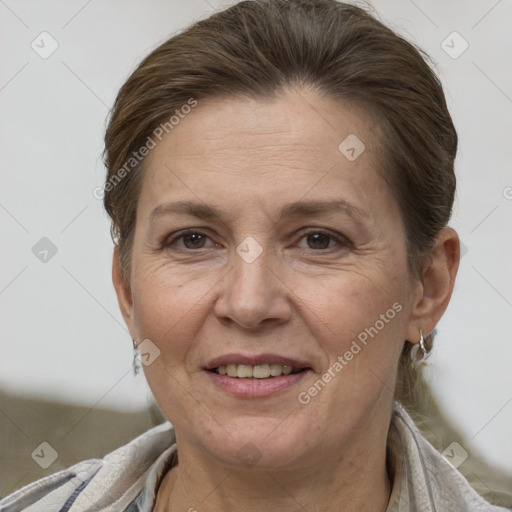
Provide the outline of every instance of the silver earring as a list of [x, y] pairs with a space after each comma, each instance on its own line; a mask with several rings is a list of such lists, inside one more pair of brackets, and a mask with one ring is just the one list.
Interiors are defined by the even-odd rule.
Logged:
[[136, 341], [132, 339], [133, 345], [133, 360], [132, 364], [133, 368], [133, 372], [134, 376], [137, 376], [139, 372], [141, 367], [140, 365], [140, 361], [138, 348], [135, 342]]
[[[420, 338], [419, 343], [415, 344], [411, 350], [410, 354], [413, 365], [416, 367], [422, 364], [427, 358], [429, 354], [425, 341], [423, 334], [422, 329], [420, 329]], [[421, 359], [417, 360], [417, 354], [419, 349], [421, 349], [422, 353]]]

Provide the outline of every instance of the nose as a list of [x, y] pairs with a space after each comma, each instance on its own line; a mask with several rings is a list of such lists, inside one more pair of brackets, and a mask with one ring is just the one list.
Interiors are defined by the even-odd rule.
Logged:
[[222, 282], [220, 294], [215, 304], [214, 312], [219, 321], [236, 324], [245, 329], [258, 330], [272, 324], [279, 325], [284, 323], [290, 319], [292, 310], [288, 297], [289, 289], [277, 270], [278, 265], [272, 265], [271, 256], [265, 249], [256, 260], [251, 262], [246, 261], [237, 253], [233, 254], [232, 271], [227, 274]]

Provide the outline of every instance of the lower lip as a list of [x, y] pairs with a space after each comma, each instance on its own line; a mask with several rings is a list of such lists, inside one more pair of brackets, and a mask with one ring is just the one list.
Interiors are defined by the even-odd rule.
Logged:
[[206, 372], [213, 383], [221, 389], [239, 397], [248, 398], [253, 398], [269, 396], [290, 388], [298, 384], [309, 374], [311, 370], [305, 370], [298, 373], [263, 379], [252, 378], [252, 379], [235, 378], [209, 371]]

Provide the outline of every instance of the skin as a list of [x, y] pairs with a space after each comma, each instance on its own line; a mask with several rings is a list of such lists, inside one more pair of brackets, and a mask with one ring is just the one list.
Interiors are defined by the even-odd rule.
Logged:
[[[273, 99], [232, 98], [202, 101], [148, 154], [137, 211], [130, 282], [122, 282], [118, 250], [114, 249], [113, 280], [122, 314], [135, 341], [150, 339], [161, 352], [143, 371], [161, 410], [175, 427], [180, 464], [167, 473], [157, 494], [156, 511], [197, 509], [202, 511], [257, 510], [385, 511], [392, 487], [386, 469], [386, 439], [391, 413], [397, 365], [404, 341], [419, 342], [419, 328], [428, 335], [443, 315], [451, 295], [459, 261], [459, 240], [453, 229], [442, 230], [422, 275], [414, 278], [408, 271], [405, 232], [398, 206], [378, 171], [380, 162], [378, 125], [363, 108], [321, 97], [312, 91], [288, 89]], [[300, 384], [269, 397], [238, 398], [214, 386], [203, 369], [212, 358], [231, 352], [256, 353], [271, 352], [309, 361], [312, 370]], [[403, 307], [308, 404], [299, 403], [298, 394], [309, 389], [348, 350], [356, 336], [377, 321], [395, 302]], [[285, 204], [299, 201], [343, 199], [363, 212], [359, 218], [342, 211], [279, 219], [278, 213]], [[185, 214], [160, 216], [150, 224], [150, 212], [159, 204], [187, 199], [223, 210], [223, 218], [199, 218]], [[359, 158], [349, 161], [337, 147], [352, 132], [366, 145]], [[248, 264], [235, 249], [249, 235], [262, 247], [262, 254]], [[243, 463], [238, 452], [250, 442], [260, 458], [250, 468]], [[185, 228], [196, 228], [206, 237], [174, 238]]]

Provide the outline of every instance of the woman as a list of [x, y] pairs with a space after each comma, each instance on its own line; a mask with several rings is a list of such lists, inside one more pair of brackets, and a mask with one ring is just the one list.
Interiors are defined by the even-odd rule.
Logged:
[[119, 92], [104, 140], [107, 171], [104, 205], [111, 218], [114, 242], [113, 281], [123, 316], [139, 351], [146, 377], [160, 409], [169, 420], [100, 460], [87, 460], [29, 486], [0, 502], [0, 511], [54, 511], [286, 510], [429, 511], [506, 510], [486, 503], [422, 436], [399, 401], [413, 394], [420, 364], [432, 349], [433, 332], [450, 299], [459, 262], [459, 239], [449, 222], [455, 190], [454, 161], [458, 141], [439, 82], [416, 49], [361, 9], [330, 0], [258, 0], [239, 4], [199, 22], [154, 50], [138, 67]]

